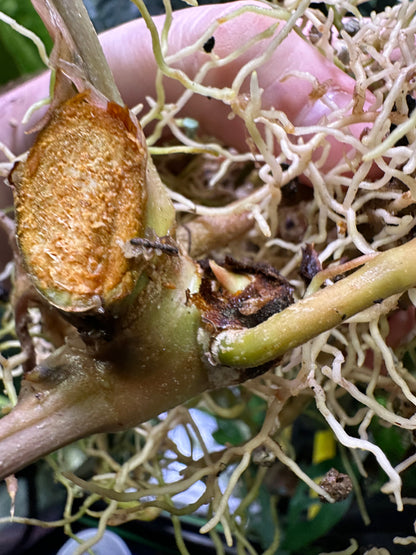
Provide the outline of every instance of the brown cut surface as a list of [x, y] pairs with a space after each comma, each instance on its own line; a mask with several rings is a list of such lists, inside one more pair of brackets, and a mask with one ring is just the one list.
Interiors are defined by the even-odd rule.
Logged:
[[146, 151], [141, 133], [131, 120], [127, 109], [111, 103], [105, 109], [92, 104], [88, 94], [79, 94], [62, 105], [53, 115], [49, 124], [40, 133], [25, 162], [19, 163], [10, 177], [15, 187], [15, 201], [19, 244], [29, 271], [41, 292], [55, 304], [69, 310], [82, 310], [97, 302], [105, 304], [128, 294], [134, 286], [129, 260], [124, 257], [121, 244], [142, 233], [146, 199], [145, 177], [146, 167]]

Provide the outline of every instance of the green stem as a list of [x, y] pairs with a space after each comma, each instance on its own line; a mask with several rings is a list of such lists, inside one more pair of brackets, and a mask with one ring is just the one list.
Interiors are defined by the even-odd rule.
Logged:
[[416, 238], [407, 243], [376, 256], [351, 275], [290, 306], [254, 328], [243, 330], [231, 330], [220, 333], [213, 344], [212, 353], [215, 359], [222, 365], [248, 368], [258, 366], [281, 356], [287, 351], [342, 323], [348, 318], [395, 294], [401, 293], [416, 285], [416, 265], [412, 264], [416, 254]]
[[82, 0], [51, 0], [48, 6], [50, 21], [50, 26], [45, 18], [45, 2], [40, 0], [32, 0], [33, 5], [47, 25], [49, 31], [56, 44], [58, 30], [62, 33], [66, 42], [68, 42], [62, 29], [59, 29], [51, 10], [55, 9], [64, 23], [67, 32], [80, 57], [84, 63], [83, 68], [90, 83], [107, 98], [123, 106], [124, 104], [106, 60], [94, 28]]

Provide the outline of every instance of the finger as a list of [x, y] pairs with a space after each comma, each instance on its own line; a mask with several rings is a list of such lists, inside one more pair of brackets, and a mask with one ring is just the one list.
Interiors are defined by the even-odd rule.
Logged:
[[[293, 32], [275, 49], [269, 60], [257, 68], [259, 84], [263, 90], [262, 107], [266, 109], [273, 107], [284, 112], [295, 126], [315, 125], [332, 110], [329, 106], [346, 107], [353, 99], [355, 81], [339, 69], [310, 44]], [[111, 31], [102, 35], [102, 41], [123, 96], [130, 105], [141, 102], [146, 94], [155, 95], [153, 76], [157, 70], [152, 50], [150, 36], [142, 20], [132, 22], [120, 28], [117, 36]], [[215, 41], [212, 55], [202, 49], [182, 59], [174, 66], [184, 71], [192, 80], [200, 67], [214, 55], [221, 59], [247, 44], [253, 37], [269, 28], [276, 20], [269, 16], [252, 13], [244, 13], [221, 24], [213, 34]], [[210, 98], [194, 95], [186, 106], [186, 114], [197, 119], [203, 131], [240, 150], [247, 150], [245, 126], [240, 118], [229, 119], [231, 109], [228, 105]], [[253, 5], [253, 2], [233, 2], [228, 4], [205, 6], [183, 10], [175, 13], [169, 35], [169, 54], [174, 53], [197, 41], [212, 23], [246, 5]], [[220, 88], [231, 86], [237, 74], [243, 66], [263, 53], [270, 43], [271, 38], [257, 42], [232, 62], [210, 70], [202, 84]], [[164, 82], [167, 102], [174, 102], [184, 89], [176, 80], [166, 78]], [[348, 148], [332, 140], [329, 166], [333, 167]], [[306, 79], [289, 75], [293, 71], [309, 73], [325, 90], [321, 97], [313, 94], [314, 84]], [[352, 125], [351, 130], [357, 138], [368, 124]], [[242, 96], [249, 91], [249, 77], [243, 82], [240, 92]], [[156, 25], [161, 30], [164, 18], [154, 18]], [[373, 98], [369, 95], [363, 109], [368, 108]], [[121, 45], [116, 48], [115, 40]]]
[[[326, 100], [330, 100], [340, 107], [351, 101], [355, 82], [322, 56], [317, 50], [292, 32], [277, 48], [270, 59], [257, 70], [260, 87], [264, 89], [263, 108], [273, 107], [286, 113], [295, 125], [309, 125], [317, 123], [329, 110]], [[155, 78], [157, 67], [153, 53], [150, 34], [143, 20], [139, 19], [107, 32], [100, 36], [103, 47], [121, 93], [127, 104], [131, 106], [144, 100], [147, 95], [155, 96]], [[27, 108], [34, 102], [48, 95], [48, 77], [43, 75], [6, 94], [0, 101], [3, 113], [8, 115], [1, 131], [0, 139], [18, 153], [26, 149], [33, 139], [25, 133], [26, 127], [17, 125]], [[227, 104], [195, 94], [186, 106], [186, 114], [198, 120], [202, 130], [229, 145], [241, 149], [247, 149], [244, 123], [238, 118], [228, 120], [231, 109]], [[169, 36], [169, 52], [173, 53], [195, 42], [213, 21], [249, 3], [245, 2], [233, 2], [228, 4], [205, 6], [175, 12]], [[214, 51], [216, 56], [223, 58], [246, 43], [256, 34], [265, 30], [274, 22], [273, 18], [251, 13], [246, 13], [219, 26], [214, 35], [215, 41]], [[230, 86], [238, 72], [247, 62], [262, 53], [271, 39], [258, 42], [231, 63], [210, 71], [203, 84], [219, 87]], [[210, 56], [202, 50], [181, 60], [179, 66], [191, 79]], [[286, 78], [292, 69], [309, 72], [321, 83], [328, 84], [323, 98], [315, 99], [310, 96], [314, 85], [303, 79], [294, 77]], [[166, 101], [174, 101], [183, 91], [183, 85], [172, 79], [165, 79]], [[337, 161], [343, 147], [336, 144], [331, 159], [334, 165]], [[160, 31], [163, 25], [164, 17], [153, 18]], [[356, 125], [353, 131], [357, 136], [361, 133], [363, 125]], [[248, 78], [243, 84], [240, 93], [248, 92]], [[30, 125], [42, 115], [40, 111]]]
[[[44, 73], [9, 90], [0, 97], [0, 112], [1, 116], [0, 135], [0, 141], [10, 149], [16, 155], [20, 154], [29, 148], [33, 142], [34, 136], [26, 132], [37, 123], [45, 112], [46, 108], [40, 110], [36, 112], [27, 124], [22, 124], [22, 120], [30, 106], [39, 101], [48, 97], [49, 85], [49, 73]], [[0, 152], [0, 161], [6, 160], [4, 155]]]

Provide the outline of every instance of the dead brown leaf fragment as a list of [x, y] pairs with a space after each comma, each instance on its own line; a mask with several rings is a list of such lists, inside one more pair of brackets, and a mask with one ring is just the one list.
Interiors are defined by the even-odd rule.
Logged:
[[318, 253], [315, 249], [313, 244], [307, 243], [302, 249], [302, 258], [299, 271], [301, 276], [306, 283], [310, 283], [314, 276], [322, 270], [322, 265], [319, 259]]
[[250, 283], [237, 293], [233, 293], [226, 289], [215, 277], [207, 261], [199, 261], [203, 274], [200, 290], [191, 297], [193, 303], [201, 310], [204, 323], [213, 329], [217, 330], [228, 329], [251, 328], [264, 321], [272, 315], [283, 310], [294, 302], [293, 295], [293, 288], [287, 280], [282, 276], [271, 265], [237, 261], [228, 256], [221, 265], [225, 270], [251, 277]]
[[[322, 479], [319, 484], [323, 489], [329, 493], [334, 500], [338, 502], [346, 499], [351, 492], [353, 488], [351, 478], [347, 474], [341, 473], [332, 467], [325, 475]], [[325, 500], [321, 497], [321, 501], [325, 502]]]

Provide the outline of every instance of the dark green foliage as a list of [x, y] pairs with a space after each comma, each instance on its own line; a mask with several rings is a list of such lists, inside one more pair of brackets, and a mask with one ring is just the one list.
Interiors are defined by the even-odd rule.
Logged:
[[[21, 35], [12, 29], [6, 24], [0, 21], [0, 85], [16, 80], [25, 75], [36, 73], [45, 68], [40, 58], [36, 47], [31, 40]], [[0, 9], [9, 16], [16, 20], [20, 24], [36, 33], [45, 44], [48, 50], [51, 50], [52, 42], [42, 22], [32, 6], [30, 0], [2, 0]]]
[[[309, 488], [302, 482], [300, 482], [293, 497], [290, 501], [287, 517], [287, 525], [285, 529], [285, 537], [282, 545], [282, 549], [290, 553], [307, 553], [306, 547], [319, 538], [323, 537], [340, 521], [347, 511], [352, 501], [352, 496], [349, 496], [346, 500], [332, 504], [322, 503], [315, 498], [311, 496]], [[308, 508], [312, 505], [318, 503], [320, 505], [316, 514], [312, 513], [308, 513]]]
[[231, 419], [216, 417], [218, 429], [213, 433], [213, 437], [217, 443], [224, 445], [239, 445], [248, 440], [259, 431], [263, 422], [266, 410], [266, 402], [258, 397], [253, 396], [248, 401], [245, 409], [239, 417]]

